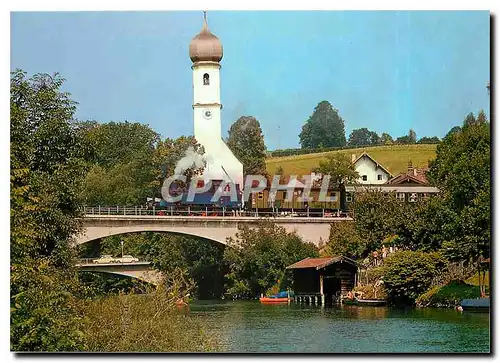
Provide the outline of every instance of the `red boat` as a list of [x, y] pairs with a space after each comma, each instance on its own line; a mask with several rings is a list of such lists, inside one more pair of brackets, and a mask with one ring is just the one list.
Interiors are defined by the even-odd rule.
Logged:
[[260, 300], [261, 303], [288, 303], [289, 301], [289, 299], [288, 298], [284, 298], [266, 297], [261, 297]]
[[283, 291], [279, 293], [279, 294], [266, 297], [260, 297], [260, 302], [263, 303], [287, 303], [292, 300], [292, 298], [289, 293], [290, 292], [284, 291]]

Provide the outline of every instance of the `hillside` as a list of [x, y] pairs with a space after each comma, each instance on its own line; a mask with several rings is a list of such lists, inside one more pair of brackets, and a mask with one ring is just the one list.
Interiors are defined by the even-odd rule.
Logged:
[[266, 161], [267, 169], [270, 174], [274, 174], [280, 165], [283, 169], [285, 175], [302, 175], [310, 173], [313, 169], [319, 165], [319, 161], [329, 154], [334, 153], [343, 153], [349, 155], [354, 154], [358, 157], [364, 150], [376, 160], [387, 168], [394, 175], [407, 171], [408, 161], [411, 160], [414, 167], [422, 168], [427, 166], [429, 160], [435, 158], [436, 145], [428, 144], [416, 144], [414, 145], [397, 145], [368, 147], [327, 152], [323, 153], [308, 154], [291, 156], [268, 158]]

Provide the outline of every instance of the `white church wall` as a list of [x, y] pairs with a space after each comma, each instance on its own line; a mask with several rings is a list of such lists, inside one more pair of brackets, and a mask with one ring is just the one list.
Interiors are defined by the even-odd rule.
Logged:
[[[220, 104], [220, 76], [219, 67], [209, 64], [205, 64], [193, 68], [193, 84], [194, 100], [194, 104], [200, 103], [209, 104]], [[204, 85], [203, 78], [204, 74], [208, 74], [209, 78], [209, 85]]]

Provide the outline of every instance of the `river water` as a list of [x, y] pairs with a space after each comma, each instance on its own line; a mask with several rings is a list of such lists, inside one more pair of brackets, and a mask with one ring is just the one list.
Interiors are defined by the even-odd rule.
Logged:
[[254, 301], [199, 301], [191, 305], [191, 313], [205, 322], [218, 337], [223, 351], [230, 352], [308, 352], [332, 352], [336, 353], [353, 352], [361, 353], [382, 352], [432, 353], [461, 352], [490, 352], [490, 322], [488, 313], [461, 313], [451, 309], [431, 309], [344, 306], [334, 308], [289, 304], [269, 305]]

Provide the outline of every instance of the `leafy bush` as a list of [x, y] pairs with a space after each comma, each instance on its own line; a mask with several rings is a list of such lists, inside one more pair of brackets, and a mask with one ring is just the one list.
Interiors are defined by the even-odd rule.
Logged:
[[430, 287], [434, 277], [440, 273], [446, 265], [446, 260], [438, 253], [431, 253], [408, 251], [403, 251], [391, 255], [385, 260], [381, 268], [385, 288], [388, 294], [388, 299], [395, 304], [408, 304], [413, 305], [416, 299]]

